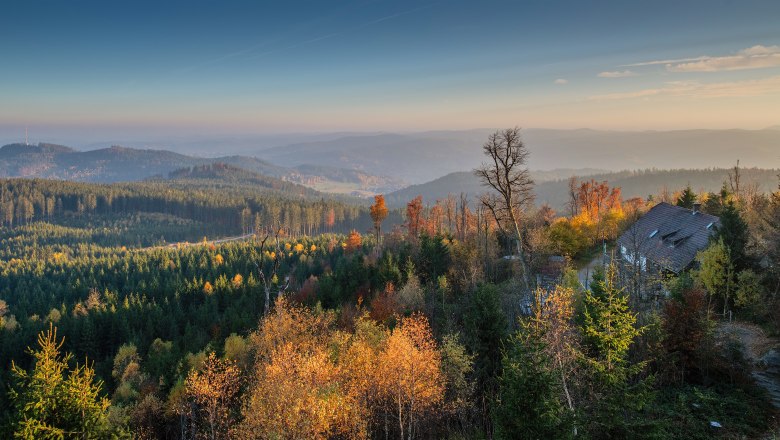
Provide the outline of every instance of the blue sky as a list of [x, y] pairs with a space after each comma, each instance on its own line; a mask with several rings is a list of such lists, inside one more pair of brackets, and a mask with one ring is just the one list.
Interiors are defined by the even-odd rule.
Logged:
[[776, 1], [444, 1], [242, 1], [120, 2], [52, 1], [6, 1], [0, 8], [0, 102], [0, 130], [25, 126], [93, 130], [129, 129], [215, 133], [233, 131], [252, 133], [298, 131], [454, 129], [514, 125], [533, 127], [636, 129], [761, 127], [780, 123], [780, 2]]

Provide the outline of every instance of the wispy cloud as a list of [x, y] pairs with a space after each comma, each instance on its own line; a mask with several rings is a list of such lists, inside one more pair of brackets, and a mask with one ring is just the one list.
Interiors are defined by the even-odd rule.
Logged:
[[680, 97], [705, 98], [743, 97], [764, 95], [774, 93], [780, 93], [780, 75], [767, 78], [732, 82], [704, 83], [696, 81], [681, 81], [667, 82], [663, 87], [634, 91], [591, 96], [589, 100], [619, 100], [654, 97]]
[[561, 85], [569, 84], [568, 83], [569, 81], [565, 79], [561, 78], [559, 78], [554, 80], [554, 84]]
[[776, 45], [770, 46], [756, 45], [739, 51], [735, 55], [715, 56], [702, 56], [689, 58], [657, 60], [624, 65], [620, 67], [638, 67], [656, 65], [665, 65], [667, 70], [671, 72], [711, 72], [753, 69], [775, 67], [780, 66], [780, 46]]
[[617, 78], [637, 76], [638, 75], [636, 72], [629, 70], [625, 70], [621, 71], [608, 71], [600, 72], [597, 76], [601, 78]]

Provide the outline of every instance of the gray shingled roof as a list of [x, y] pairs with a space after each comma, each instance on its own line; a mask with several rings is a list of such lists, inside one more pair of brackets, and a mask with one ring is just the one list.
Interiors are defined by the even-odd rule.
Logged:
[[625, 247], [631, 253], [635, 249], [639, 249], [639, 255], [651, 262], [673, 272], [677, 273], [689, 267], [694, 260], [697, 252], [707, 247], [710, 236], [720, 224], [719, 218], [702, 212], [698, 212], [664, 203], [660, 203], [652, 208], [624, 233], [617, 241], [619, 248]]

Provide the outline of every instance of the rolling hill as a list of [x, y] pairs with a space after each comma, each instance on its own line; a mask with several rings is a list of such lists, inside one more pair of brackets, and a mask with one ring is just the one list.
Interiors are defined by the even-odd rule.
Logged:
[[66, 146], [42, 143], [37, 145], [9, 144], [0, 148], [0, 177], [34, 177], [104, 183], [141, 180], [154, 176], [164, 176], [177, 169], [220, 163], [230, 165], [272, 177], [316, 188], [330, 188], [337, 192], [363, 192], [386, 191], [401, 187], [401, 183], [395, 180], [372, 175], [362, 171], [336, 168], [325, 165], [289, 167], [278, 166], [255, 157], [239, 156], [229, 156], [213, 158], [199, 158], [165, 150], [137, 149], [117, 146], [87, 151], [79, 151]]

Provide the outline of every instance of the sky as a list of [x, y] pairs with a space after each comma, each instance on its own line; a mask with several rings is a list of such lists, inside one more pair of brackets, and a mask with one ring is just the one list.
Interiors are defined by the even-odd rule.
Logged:
[[100, 133], [101, 137], [131, 133], [199, 134], [358, 131], [409, 131], [507, 126], [628, 130], [705, 128], [759, 128], [780, 124], [780, 1], [720, 0], [692, 1], [496, 1], [492, 0], [248, 1], [26, 1], [3, 2], [0, 12], [0, 134], [23, 133], [25, 127], [36, 133]]

